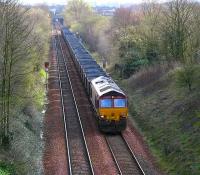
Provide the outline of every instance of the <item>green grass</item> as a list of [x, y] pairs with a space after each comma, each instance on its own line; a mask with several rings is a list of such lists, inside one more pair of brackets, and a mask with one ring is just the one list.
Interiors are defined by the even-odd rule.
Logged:
[[9, 175], [9, 173], [2, 169], [0, 169], [0, 175]]
[[0, 175], [12, 175], [16, 172], [15, 171], [14, 165], [4, 162], [0, 162]]
[[[200, 99], [200, 93], [197, 87], [191, 92], [186, 89], [179, 89], [174, 82], [174, 76], [171, 76], [170, 73], [165, 73], [160, 79], [142, 86], [143, 87], [134, 87], [134, 80], [126, 80], [121, 83], [128, 95], [130, 111], [131, 115], [139, 128], [143, 133], [150, 148], [157, 159], [159, 165], [167, 174], [174, 175], [200, 175]], [[145, 81], [142, 78], [141, 81]]]

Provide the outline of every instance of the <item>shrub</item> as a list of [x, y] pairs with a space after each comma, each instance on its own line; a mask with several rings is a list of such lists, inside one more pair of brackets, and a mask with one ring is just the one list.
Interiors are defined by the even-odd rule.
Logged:
[[190, 92], [192, 91], [193, 85], [196, 79], [196, 69], [194, 64], [187, 64], [185, 65], [181, 68], [177, 70], [176, 75], [176, 83], [178, 87], [187, 87]]
[[137, 59], [139, 60], [129, 59], [131, 60], [127, 60], [125, 63], [124, 65], [123, 63], [123, 77], [127, 78], [131, 76], [131, 74], [135, 73], [137, 71], [143, 66], [144, 66], [148, 64], [148, 60], [146, 59]]
[[160, 79], [163, 75], [170, 70], [170, 67], [166, 64], [155, 64], [157, 65], [153, 65], [146, 67], [141, 68], [141, 69], [132, 76], [129, 80], [129, 82], [132, 86], [133, 89], [133, 87], [137, 88], [139, 87], [141, 88], [147, 86], [152, 83]]
[[0, 162], [0, 175], [6, 175], [15, 174], [15, 170], [14, 165], [4, 162]]

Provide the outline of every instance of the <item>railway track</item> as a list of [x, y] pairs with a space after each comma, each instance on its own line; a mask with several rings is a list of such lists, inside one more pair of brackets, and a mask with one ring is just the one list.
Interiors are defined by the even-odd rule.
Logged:
[[119, 174], [132, 175], [145, 175], [145, 174], [136, 157], [128, 144], [122, 135], [108, 135], [106, 136], [105, 137], [106, 141], [113, 157], [113, 159], [118, 169]]
[[[91, 149], [91, 156], [88, 149], [81, 119], [84, 119], [83, 124], [88, 119], [88, 115], [93, 115], [90, 108], [89, 102], [87, 98], [83, 98], [82, 94], [85, 93], [80, 90], [82, 85], [79, 78], [74, 65], [73, 59], [70, 57], [63, 39], [59, 32], [57, 31], [53, 42], [54, 48], [56, 51], [57, 61], [58, 65], [57, 66], [60, 88], [61, 99], [64, 124], [65, 126], [68, 163], [69, 170], [69, 174], [97, 174], [94, 172], [98, 172], [97, 167], [100, 166], [90, 161], [96, 159], [95, 150]], [[106, 149], [110, 150], [113, 162], [108, 163], [117, 169], [115, 174], [144, 175], [145, 174], [132, 151], [128, 144], [122, 135], [107, 135], [103, 138], [105, 138], [108, 148]], [[87, 127], [85, 123], [83, 127]], [[94, 165], [95, 169], [92, 169]]]
[[[89, 150], [90, 150], [90, 154], [93, 165], [95, 175], [96, 174], [117, 174], [117, 168], [116, 168], [111, 156], [103, 135], [99, 133], [99, 132], [96, 125], [94, 109], [90, 102], [87, 94], [81, 81], [79, 73], [78, 73], [73, 60], [68, 49], [68, 47], [65, 42], [63, 37], [60, 37], [61, 39], [62, 44], [66, 60], [66, 63], [70, 69], [68, 72], [69, 72], [69, 76], [71, 77], [73, 89], [76, 98], [77, 106], [78, 106], [85, 132]], [[105, 152], [107, 152], [106, 156]]]
[[57, 29], [55, 27], [56, 34], [53, 40], [53, 44], [54, 48], [56, 51], [57, 63], [57, 67], [59, 80], [61, 99], [63, 119], [64, 123], [65, 131], [68, 162], [69, 172], [70, 175], [75, 174], [94, 174], [93, 168], [85, 137], [81, 120], [77, 104], [69, 74], [70, 69], [67, 65], [60, 39], [59, 33]]

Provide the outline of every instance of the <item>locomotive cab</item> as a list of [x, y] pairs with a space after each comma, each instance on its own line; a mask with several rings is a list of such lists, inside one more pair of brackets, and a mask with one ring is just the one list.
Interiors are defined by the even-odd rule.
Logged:
[[127, 113], [127, 102], [126, 97], [122, 96], [104, 96], [99, 99], [99, 113], [100, 117], [105, 119], [108, 120], [114, 120], [119, 121], [120, 119], [125, 117], [126, 119]]
[[126, 123], [128, 112], [127, 104], [127, 100], [126, 97], [121, 95], [122, 96], [117, 95], [119, 96], [104, 96], [99, 99], [99, 108], [97, 108], [98, 112], [98, 117], [99, 127], [102, 131], [109, 132], [115, 132], [124, 130], [126, 127]]
[[128, 105], [127, 98], [121, 89], [115, 84], [113, 80], [107, 77], [105, 77], [101, 76], [92, 81], [92, 101], [97, 113], [98, 123], [100, 130], [106, 132], [119, 132], [125, 129], [126, 128], [126, 124], [128, 113]]

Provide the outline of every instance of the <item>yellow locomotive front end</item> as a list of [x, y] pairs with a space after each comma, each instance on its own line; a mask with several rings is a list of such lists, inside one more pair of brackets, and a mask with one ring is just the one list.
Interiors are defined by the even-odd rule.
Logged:
[[91, 87], [90, 94], [91, 100], [96, 111], [97, 112], [98, 122], [99, 129], [104, 132], [108, 132], [115, 133], [125, 130], [127, 124], [128, 108], [128, 103], [127, 98], [125, 94], [110, 77], [107, 77], [101, 76], [96, 78], [91, 81]]
[[127, 99], [125, 96], [104, 96], [106, 97], [101, 97], [99, 100], [99, 106], [98, 110], [99, 120], [99, 124], [100, 130], [104, 131], [105, 132], [119, 132], [125, 129], [126, 127], [126, 123], [128, 114]]

